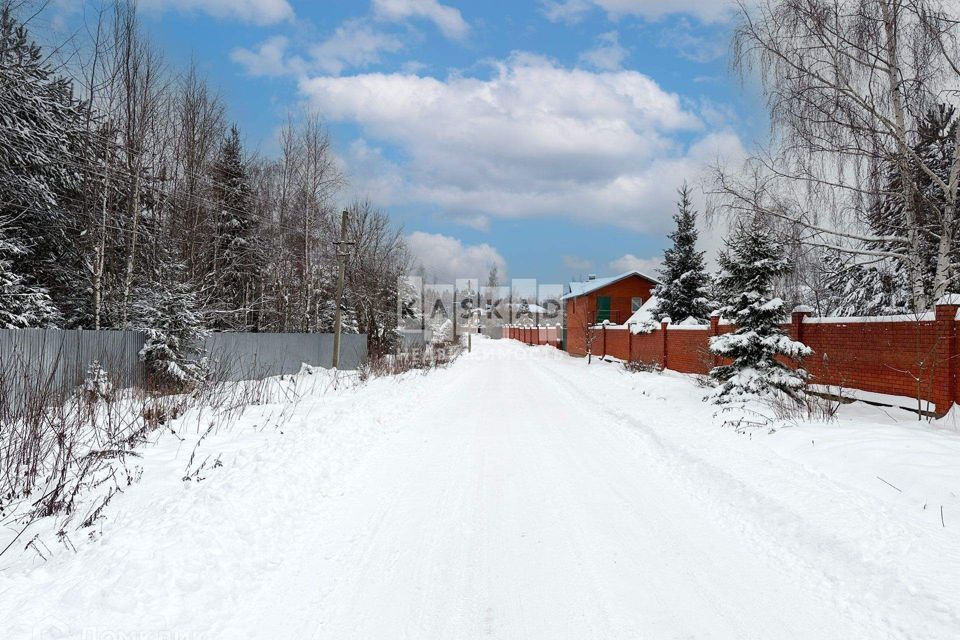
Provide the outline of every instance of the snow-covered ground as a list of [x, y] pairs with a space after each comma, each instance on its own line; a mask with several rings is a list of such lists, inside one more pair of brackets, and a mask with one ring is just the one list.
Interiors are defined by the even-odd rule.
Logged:
[[0, 558], [0, 638], [117, 638], [544, 639], [945, 638], [960, 638], [960, 434], [952, 423], [916, 423], [908, 413], [857, 404], [843, 407], [838, 421], [739, 431], [723, 426], [692, 378], [676, 374], [628, 373], [618, 364], [572, 359], [551, 348], [481, 340], [449, 369], [309, 392], [295, 405], [251, 408], [236, 424], [202, 440], [197, 455], [219, 457], [223, 465], [206, 471], [202, 482], [182, 480], [204, 418], [189, 414], [154, 445], [143, 449], [143, 477], [110, 504], [90, 540], [72, 533], [76, 553], [54, 544], [47, 562], [30, 549]]

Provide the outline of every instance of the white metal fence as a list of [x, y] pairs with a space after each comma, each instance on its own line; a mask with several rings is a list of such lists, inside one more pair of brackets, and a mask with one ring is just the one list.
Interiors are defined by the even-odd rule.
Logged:
[[[146, 340], [145, 334], [135, 331], [95, 331], [39, 329], [0, 330], [0, 402], [16, 403], [29, 396], [37, 389], [44, 389], [46, 393], [62, 398], [82, 384], [92, 362], [99, 362], [115, 386], [121, 388], [145, 386], [148, 372], [138, 356]], [[206, 339], [205, 348], [212, 369], [219, 380], [229, 381], [295, 373], [305, 364], [329, 368], [332, 360], [333, 334], [213, 333]], [[355, 369], [367, 359], [367, 335], [347, 334], [342, 336], [340, 369]]]
[[63, 397], [83, 382], [90, 364], [98, 360], [114, 381], [126, 387], [143, 386], [146, 382], [146, 370], [138, 355], [146, 340], [145, 334], [131, 331], [93, 331], [71, 330], [20, 329], [16, 330], [0, 330], [0, 376], [3, 380], [0, 401], [16, 404], [28, 397], [33, 397], [40, 388], [54, 398]]
[[[331, 367], [333, 350], [333, 334], [247, 333], [231, 333], [213, 333], [207, 339], [205, 347], [213, 367], [219, 367], [224, 380], [241, 380], [296, 373], [303, 364], [327, 368]], [[341, 339], [340, 370], [356, 370], [367, 358], [367, 336], [363, 334], [342, 334]]]

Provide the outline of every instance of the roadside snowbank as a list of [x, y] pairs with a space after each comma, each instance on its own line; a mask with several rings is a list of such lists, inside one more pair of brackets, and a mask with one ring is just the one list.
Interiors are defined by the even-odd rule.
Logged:
[[[422, 393], [424, 375], [419, 373], [358, 384], [356, 374], [307, 368], [298, 375], [269, 380], [271, 404], [236, 407], [232, 422], [224, 422], [210, 409], [191, 410], [139, 450], [142, 477], [115, 497], [95, 526], [57, 536], [56, 521], [50, 517], [35, 523], [12, 551], [0, 559], [0, 638], [121, 637], [169, 637], [175, 630], [190, 629], [213, 638], [237, 596], [279, 564], [287, 549], [277, 544], [277, 527], [288, 528], [298, 541], [312, 533], [298, 528], [306, 512], [349, 477], [357, 460], [383, 437], [405, 425], [400, 400]], [[373, 420], [357, 417], [366, 410], [377, 413]], [[97, 620], [110, 620], [109, 627], [97, 627]], [[237, 400], [247, 396], [238, 389]], [[427, 375], [442, 377], [442, 370]]]

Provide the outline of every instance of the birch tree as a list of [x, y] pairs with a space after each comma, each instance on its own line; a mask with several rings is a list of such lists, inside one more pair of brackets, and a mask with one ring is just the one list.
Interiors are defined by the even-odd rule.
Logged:
[[[890, 259], [902, 264], [908, 276], [912, 306], [920, 312], [950, 288], [955, 278], [953, 252], [957, 239], [957, 191], [960, 180], [960, 145], [954, 145], [945, 171], [915, 150], [923, 115], [935, 104], [957, 100], [958, 75], [957, 19], [939, 0], [762, 0], [741, 6], [733, 44], [735, 65], [744, 75], [759, 74], [771, 120], [773, 143], [748, 161], [743, 173], [717, 172], [716, 202], [721, 209], [751, 215], [760, 213], [800, 228], [799, 241], [806, 245], [852, 253], [867, 259]], [[867, 212], [882, 198], [899, 199], [903, 222], [883, 234], [874, 233], [867, 224]], [[926, 239], [933, 238], [937, 248], [932, 286], [924, 287], [923, 250]], [[917, 175], [929, 181], [939, 203], [929, 225], [922, 222], [921, 209], [932, 193], [921, 191]], [[888, 168], [899, 178], [890, 182]]]

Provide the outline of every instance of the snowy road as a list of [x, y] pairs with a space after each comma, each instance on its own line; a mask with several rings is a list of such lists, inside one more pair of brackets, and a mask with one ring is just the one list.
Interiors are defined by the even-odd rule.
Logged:
[[297, 580], [282, 572], [267, 591], [281, 594], [258, 614], [258, 636], [345, 638], [767, 638], [866, 638], [834, 609], [830, 597], [791, 575], [791, 569], [762, 560], [753, 545], [707, 515], [702, 505], [682, 491], [627, 427], [612, 423], [543, 360], [494, 359], [461, 362], [457, 374], [434, 392], [435, 402], [408, 407], [420, 428], [406, 430], [368, 461], [362, 474], [320, 518], [323, 528], [312, 546], [291, 558]]
[[[40, 636], [82, 637], [89, 630], [143, 629], [180, 631], [185, 638], [452, 639], [855, 639], [960, 637], [957, 534], [902, 517], [898, 509], [708, 424], [712, 409], [695, 400], [688, 410], [665, 400], [672, 393], [699, 394], [699, 388], [678, 376], [633, 376], [608, 363], [587, 365], [555, 352], [504, 341], [483, 343], [448, 370], [407, 380], [400, 392], [382, 380], [310, 415], [309, 420], [380, 434], [335, 473], [317, 461], [334, 445], [302, 435], [251, 456], [186, 495], [163, 496], [163, 518], [146, 513], [105, 534], [103, 545], [51, 561], [39, 578], [28, 573], [0, 585], [0, 613], [21, 621], [15, 630], [44, 629]], [[3, 606], [4, 598], [29, 589], [46, 594], [46, 602]]]

